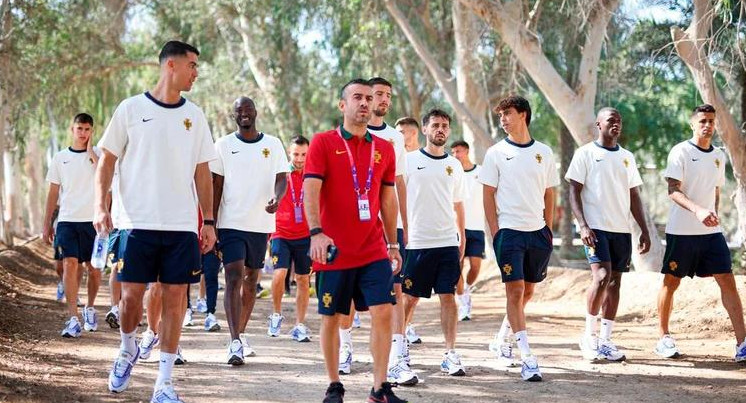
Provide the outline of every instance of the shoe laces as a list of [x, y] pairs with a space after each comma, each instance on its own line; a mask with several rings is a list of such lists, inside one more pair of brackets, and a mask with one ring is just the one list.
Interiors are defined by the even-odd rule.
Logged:
[[459, 354], [454, 351], [452, 351], [446, 353], [446, 357], [448, 361], [456, 365], [461, 365], [460, 356]]
[[512, 357], [513, 355], [512, 349], [512, 345], [508, 343], [501, 343], [500, 348], [501, 357], [502, 356], [508, 358]]
[[670, 335], [666, 335], [661, 339], [661, 343], [662, 343], [664, 347], [669, 348], [675, 348], [675, 340]]
[[523, 365], [528, 368], [533, 370], [538, 368], [538, 361], [535, 356], [531, 355], [523, 359]]
[[603, 348], [607, 349], [611, 351], [618, 351], [618, 349], [616, 345], [610, 340], [601, 340], [599, 343], [599, 349]]
[[160, 394], [164, 395], [170, 399], [174, 400], [178, 400], [178, 396], [175, 391], [173, 385], [171, 381], [165, 381], [158, 389], [156, 393], [156, 394]]
[[132, 361], [128, 358], [129, 354], [125, 352], [121, 352], [114, 364], [113, 373], [118, 377], [123, 377], [127, 371], [130, 366], [133, 365]]
[[231, 342], [229, 346], [229, 349], [231, 353], [235, 353], [240, 352], [243, 347], [243, 343], [242, 345], [241, 341], [236, 339]]

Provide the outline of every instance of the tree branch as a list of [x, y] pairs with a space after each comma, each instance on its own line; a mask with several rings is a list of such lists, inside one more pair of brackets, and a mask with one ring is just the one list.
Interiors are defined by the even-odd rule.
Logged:
[[600, 61], [601, 50], [605, 37], [605, 32], [614, 11], [619, 5], [619, 0], [600, 0], [595, 3], [589, 17], [585, 44], [582, 49], [581, 60], [578, 75], [578, 84], [576, 90], [577, 94], [581, 99], [581, 104], [594, 106], [597, 89], [598, 66]]

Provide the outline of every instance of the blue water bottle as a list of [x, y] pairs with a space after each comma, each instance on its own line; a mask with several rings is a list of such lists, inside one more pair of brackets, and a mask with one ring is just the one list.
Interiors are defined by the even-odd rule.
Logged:
[[91, 264], [94, 268], [101, 269], [105, 268], [106, 262], [106, 255], [108, 243], [108, 233], [97, 233], [97, 234], [94, 240], [93, 249], [91, 259]]

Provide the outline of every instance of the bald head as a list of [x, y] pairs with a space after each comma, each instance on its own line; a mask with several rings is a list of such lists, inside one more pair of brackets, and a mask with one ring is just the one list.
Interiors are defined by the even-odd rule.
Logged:
[[619, 116], [621, 116], [618, 110], [614, 108], [610, 107], [606, 107], [602, 108], [597, 112], [596, 121], [597, 122], [601, 121], [606, 115], [611, 114], [615, 114]]
[[599, 131], [599, 137], [598, 139], [601, 144], [616, 146], [617, 141], [622, 129], [622, 120], [620, 112], [614, 108], [608, 107], [604, 107], [598, 111], [595, 124]]
[[235, 100], [233, 104], [234, 110], [236, 110], [242, 106], [245, 105], [250, 105], [254, 106], [254, 101], [250, 98], [246, 96], [240, 96]]

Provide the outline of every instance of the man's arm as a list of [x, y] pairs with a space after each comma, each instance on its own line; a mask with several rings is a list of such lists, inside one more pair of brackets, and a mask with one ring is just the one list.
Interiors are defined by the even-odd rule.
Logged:
[[59, 199], [59, 191], [60, 187], [59, 184], [51, 183], [50, 184], [46, 204], [44, 221], [43, 224], [43, 240], [51, 244], [53, 240], [54, 234], [52, 225], [54, 212], [57, 208], [57, 204]]
[[545, 206], [544, 211], [544, 219], [546, 224], [551, 231], [553, 224], [554, 210], [556, 202], [554, 187], [545, 188], [544, 201]]
[[94, 221], [94, 225], [98, 233], [108, 233], [112, 230], [113, 226], [107, 200], [107, 196], [110, 190], [116, 161], [118, 157], [104, 148], [102, 151], [102, 155], [96, 168], [95, 181], [94, 212], [95, 210]]
[[219, 210], [222, 197], [224, 182], [224, 176], [218, 174], [212, 173], [213, 183], [212, 185], [213, 189], [213, 217], [217, 220]]
[[[309, 229], [321, 228], [320, 217], [320, 193], [323, 181], [318, 178], [308, 177], [304, 179], [303, 187], [304, 195], [304, 207]], [[322, 232], [311, 236], [311, 244], [309, 252], [313, 261], [318, 262], [322, 264], [326, 264], [327, 248], [334, 243], [332, 239]]]
[[275, 195], [274, 199], [270, 200], [268, 204], [265, 209], [268, 213], [272, 214], [276, 212], [279, 206], [279, 203], [284, 196], [286, 192], [287, 188], [287, 184], [288, 172], [281, 172], [276, 174], [274, 189]]
[[570, 190], [570, 204], [573, 214], [577, 221], [580, 228], [580, 232], [581, 240], [585, 246], [591, 247], [595, 247], [597, 240], [594, 232], [590, 229], [584, 216], [582, 199], [581, 194], [584, 185], [574, 180], [570, 180], [571, 189]]
[[[197, 163], [195, 171], [194, 178], [199, 203], [203, 216], [203, 220], [214, 220], [213, 210], [213, 196], [212, 175], [207, 162]], [[214, 225], [203, 225], [200, 236], [201, 245], [201, 253], [205, 253], [213, 249], [216, 239], [215, 226]]]
[[671, 178], [666, 178], [668, 182], [668, 190], [669, 198], [671, 199], [677, 204], [683, 208], [694, 213], [698, 220], [706, 226], [711, 227], [717, 226], [719, 223], [719, 219], [716, 211], [711, 211], [700, 206], [699, 206], [686, 196], [681, 189], [681, 181]]
[[93, 135], [92, 133], [87, 142], [86, 149], [88, 155], [91, 162], [95, 165], [97, 165], [100, 158], [99, 157], [94, 151], [93, 148]]
[[403, 175], [398, 175], [395, 180], [396, 184], [396, 191], [398, 199], [399, 212], [402, 220], [402, 224], [404, 236], [404, 244], [406, 245], [408, 238], [408, 230], [407, 207], [407, 203], [406, 182]]
[[720, 194], [720, 187], [716, 187], [715, 190], [715, 212], [717, 216], [719, 213]]
[[[383, 219], [384, 232], [387, 240], [397, 240], [397, 221], [396, 217], [399, 212], [399, 208], [395, 191], [393, 186], [387, 186], [385, 185], [381, 187], [381, 215]], [[401, 270], [402, 266], [402, 261], [398, 248], [389, 248], [387, 244], [388, 254], [393, 266], [394, 262], [396, 262], [395, 274]]]
[[483, 203], [485, 214], [486, 221], [487, 221], [490, 233], [494, 238], [499, 230], [498, 219], [496, 201], [496, 188], [485, 184], [483, 187]]
[[639, 186], [630, 189], [630, 206], [632, 215], [642, 231], [639, 239], [638, 250], [641, 254], [647, 253], [650, 250], [651, 244], [648, 228], [646, 224], [645, 215], [643, 210], [643, 206], [639, 192]]
[[456, 221], [459, 237], [459, 255], [462, 260], [465, 250], [465, 241], [466, 243], [465, 234], [465, 211], [463, 202], [454, 202], [454, 210], [456, 214]]

